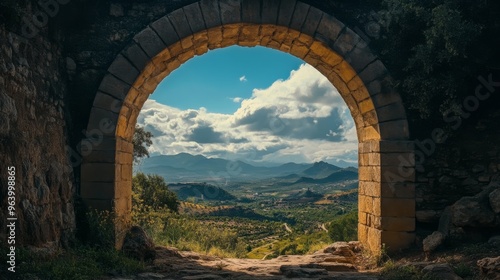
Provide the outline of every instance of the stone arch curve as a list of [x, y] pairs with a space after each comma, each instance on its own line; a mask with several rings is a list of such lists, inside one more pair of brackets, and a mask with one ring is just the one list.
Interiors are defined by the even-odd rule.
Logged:
[[300, 58], [320, 71], [336, 87], [351, 111], [357, 130], [359, 145], [359, 211], [358, 238], [370, 250], [378, 252], [384, 243], [389, 250], [396, 250], [408, 247], [414, 241], [415, 219], [413, 144], [409, 139], [408, 124], [404, 106], [399, 95], [391, 86], [391, 78], [382, 62], [371, 52], [366, 43], [361, 37], [334, 17], [310, 5], [297, 1], [222, 0], [214, 1], [202, 0], [176, 10], [150, 24], [133, 38], [132, 42], [119, 53], [109, 67], [100, 85], [93, 104], [87, 128], [88, 137], [81, 142], [87, 149], [81, 169], [81, 196], [87, 206], [101, 210], [112, 210], [115, 215], [116, 246], [120, 247], [124, 228], [131, 212], [132, 158], [133, 146], [131, 142], [137, 118], [144, 103], [163, 78], [195, 55], [202, 55], [209, 50], [234, 45], [251, 47], [259, 45], [280, 50]]

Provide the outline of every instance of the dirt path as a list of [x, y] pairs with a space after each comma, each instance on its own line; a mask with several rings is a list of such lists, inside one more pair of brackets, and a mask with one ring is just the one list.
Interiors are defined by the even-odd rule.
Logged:
[[227, 279], [249, 280], [254, 279], [319, 279], [323, 280], [330, 279], [378, 279], [373, 272], [365, 271], [359, 271], [356, 265], [357, 257], [355, 253], [356, 245], [345, 243], [340, 244], [336, 243], [311, 255], [287, 255], [268, 260], [221, 258], [203, 255], [191, 252], [179, 252], [170, 248], [157, 247], [157, 257], [152, 266], [149, 267], [150, 272], [143, 273], [129, 278], [109, 278], [114, 280], [151, 279], [166, 279], [185, 280], [196, 279], [200, 280]]

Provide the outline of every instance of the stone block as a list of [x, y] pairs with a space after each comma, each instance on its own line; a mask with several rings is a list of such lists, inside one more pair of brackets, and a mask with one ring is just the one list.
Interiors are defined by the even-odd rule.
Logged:
[[273, 25], [277, 23], [278, 14], [279, 12], [280, 0], [265, 0], [267, 1], [262, 1], [262, 23], [265, 24], [273, 24]]
[[114, 199], [115, 191], [114, 182], [110, 182], [106, 183], [102, 182], [94, 182], [82, 181], [81, 186], [80, 196], [84, 199], [100, 199], [98, 200], [107, 199], [111, 200]]
[[380, 216], [387, 217], [404, 217], [415, 218], [415, 199], [397, 198], [383, 198], [381, 201], [381, 210], [382, 212]]
[[414, 153], [412, 152], [404, 152], [392, 153], [382, 152], [380, 155], [380, 160], [378, 165], [385, 166], [397, 166], [410, 167], [414, 167]]
[[222, 41], [222, 28], [211, 28], [213, 29], [209, 29], [207, 33], [208, 39], [208, 47], [209, 49], [213, 49], [220, 48], [220, 45]]
[[115, 178], [115, 163], [83, 163], [81, 169], [81, 177], [87, 182], [114, 182]]
[[371, 99], [367, 99], [358, 103], [359, 109], [362, 115], [363, 114], [364, 114], [374, 110], [375, 108]]
[[131, 153], [120, 151], [116, 151], [116, 163], [121, 164], [132, 164], [133, 159], [133, 155]]
[[128, 180], [130, 181], [121, 181], [116, 183], [115, 186], [115, 199], [126, 198], [130, 198], [132, 194], [132, 181]]
[[257, 24], [261, 23], [261, 3], [260, 1], [250, 0], [241, 0], [242, 17], [242, 21], [245, 23], [253, 23]]
[[301, 32], [306, 34], [310, 36], [314, 36], [318, 27], [320, 21], [323, 15], [322, 11], [316, 8], [311, 6], [306, 17], [304, 24], [302, 25]]
[[293, 13], [289, 27], [300, 32], [307, 16], [310, 7], [309, 5], [302, 2], [297, 2]]
[[398, 120], [383, 122], [379, 123], [379, 128], [382, 139], [387, 140], [407, 140], [409, 137], [409, 130], [408, 123], [406, 119], [402, 119], [404, 120]]
[[106, 74], [101, 82], [100, 86], [99, 87], [99, 91], [109, 94], [114, 97], [120, 100], [125, 100], [125, 98], [131, 86], [121, 80], [110, 74]]
[[381, 236], [381, 241], [385, 246], [386, 250], [389, 252], [396, 252], [408, 248], [415, 243], [415, 234], [407, 232], [389, 231], [382, 231]]
[[375, 61], [371, 63], [360, 73], [359, 72], [359, 76], [365, 84], [367, 84], [372, 81], [383, 78], [388, 75], [387, 74], [387, 70], [383, 64], [380, 60], [375, 60]]
[[380, 251], [382, 247], [381, 237], [383, 233], [381, 230], [373, 228], [374, 227], [367, 227], [367, 246], [364, 244], [370, 251], [376, 253], [380, 252]]
[[294, 0], [282, 0], [280, 5], [278, 14], [277, 23], [280, 26], [289, 27], [292, 17], [296, 3], [296, 1]]
[[114, 112], [107, 110], [95, 107], [93, 107], [90, 114], [88, 129], [90, 131], [96, 130], [101, 132], [103, 136], [114, 136], [115, 130], [115, 126], [118, 121], [118, 115]]
[[346, 84], [350, 81], [355, 77], [357, 73], [352, 68], [345, 60], [343, 60], [332, 68], [336, 73], [340, 74], [339, 75], [343, 80]]
[[155, 31], [149, 27], [143, 30], [134, 37], [134, 41], [143, 49], [150, 58], [154, 57], [164, 49], [166, 48], [166, 45]]
[[373, 212], [374, 200], [374, 198], [369, 196], [363, 195], [358, 195], [358, 208], [360, 212], [371, 213]]
[[320, 21], [315, 34], [314, 38], [332, 47], [337, 39], [340, 33], [344, 29], [344, 24], [339, 21], [334, 17], [327, 14], [323, 14], [323, 16]]
[[107, 211], [112, 212], [114, 208], [114, 200], [112, 199], [84, 199], [84, 205], [90, 209], [94, 209], [98, 211]]
[[380, 135], [379, 131], [378, 126], [374, 125], [374, 126], [361, 127], [363, 128], [359, 129], [359, 139], [360, 141], [379, 140], [381, 136]]
[[136, 79], [139, 74], [139, 72], [123, 55], [119, 54], [118, 55], [108, 69], [108, 72], [112, 74], [123, 81], [131, 85], [132, 84], [134, 83]]
[[117, 127], [116, 131], [116, 135], [123, 138], [127, 136], [126, 131], [128, 124], [128, 118], [123, 115], [119, 115]]
[[319, 57], [321, 61], [331, 66], [335, 66], [341, 63], [343, 59], [339, 55], [335, 53], [326, 45], [325, 44], [318, 41], [313, 41], [310, 48], [311, 49], [311, 53]]
[[402, 103], [398, 102], [396, 103], [392, 103], [388, 105], [381, 107], [377, 108], [377, 110], [380, 122], [383, 122], [395, 120], [405, 120], [406, 118], [406, 114], [405, 109], [402, 104]]
[[119, 113], [123, 103], [123, 101], [115, 98], [115, 97], [105, 93], [98, 91], [94, 100], [93, 106], [102, 109], [111, 111], [115, 113]]
[[121, 152], [133, 154], [133, 143], [130, 141], [126, 140], [122, 138], [117, 138], [116, 147], [117, 145], [117, 150]]
[[381, 182], [381, 168], [377, 166], [360, 166], [358, 171], [359, 175], [359, 180], [362, 181], [377, 182]]
[[[193, 45], [194, 45], [193, 41], [193, 37], [192, 35], [188, 35], [190, 36], [185, 37], [182, 39], [180, 41], [182, 49], [182, 52], [185, 52], [189, 50], [193, 50]], [[175, 54], [178, 56], [181, 54]]]
[[115, 214], [119, 216], [124, 216], [122, 215], [128, 213], [131, 211], [132, 207], [131, 196], [127, 197], [122, 197], [118, 198], [113, 201], [114, 210]]
[[360, 37], [358, 43], [352, 49], [344, 58], [358, 73], [360, 72], [377, 59], [377, 58], [369, 48], [365, 41]]
[[364, 225], [368, 225], [368, 217], [367, 219], [368, 214], [364, 212], [360, 211], [358, 211], [358, 221], [359, 223]]
[[381, 190], [380, 184], [379, 182], [365, 181], [359, 181], [359, 185], [358, 190], [359, 194], [362, 195], [373, 197], [380, 197], [380, 188]]
[[360, 151], [367, 153], [375, 152], [394, 153], [406, 153], [413, 152], [415, 148], [414, 141], [407, 141], [403, 140], [399, 141], [388, 141], [382, 140], [384, 141], [368, 141], [359, 143]]
[[[374, 95], [373, 94], [369, 89], [370, 94], [372, 98], [374, 104], [376, 108], [380, 108], [394, 103], [402, 103], [401, 98], [399, 94], [393, 90], [381, 93]], [[373, 81], [372, 83], [369, 84], [373, 84]]]
[[168, 15], [168, 17], [177, 34], [180, 39], [182, 39], [193, 34], [190, 27], [186, 16], [183, 10], [179, 9], [172, 12]]
[[377, 115], [375, 111], [376, 110], [372, 110], [362, 115], [363, 121], [364, 126], [371, 126], [376, 125], [378, 124], [378, 120]]
[[349, 89], [352, 91], [352, 94], [357, 101], [359, 102], [367, 99], [371, 97], [368, 91], [361, 80], [356, 76], [347, 84]]
[[240, 0], [219, 0], [220, 10], [220, 12], [222, 24], [231, 24], [240, 23], [241, 21], [241, 5]]
[[[169, 16], [164, 16], [151, 24], [151, 27], [154, 29], [166, 46], [168, 46], [175, 43], [176, 42], [180, 39], [178, 35], [168, 17]], [[153, 51], [150, 52], [153, 53]]]
[[85, 157], [85, 162], [90, 163], [113, 163], [115, 162], [116, 152], [113, 148], [113, 150], [96, 150], [92, 149], [92, 151], [86, 156]]
[[415, 230], [415, 218], [405, 217], [384, 217], [384, 216], [374, 220], [376, 221], [375, 228], [380, 229], [384, 231], [393, 231], [397, 232], [406, 231], [406, 232], [410, 231], [410, 232]]
[[122, 53], [135, 67], [137, 69], [140, 71], [145, 68], [148, 63], [149, 63], [150, 59], [148, 56], [136, 42], [132, 42], [129, 46], [122, 51]]
[[335, 41], [333, 45], [333, 50], [340, 54], [341, 56], [346, 57], [347, 57], [347, 55], [355, 46], [360, 40], [360, 38], [354, 31], [347, 27], [343, 29], [343, 30]]
[[199, 2], [196, 2], [189, 5], [183, 7], [183, 9], [192, 32], [195, 33], [206, 29], [205, 21], [203, 19], [203, 15], [200, 6]]
[[308, 54], [309, 50], [309, 48], [308, 47], [301, 44], [293, 44], [290, 50], [290, 54], [291, 54], [299, 58], [304, 59], [307, 54]]
[[382, 197], [393, 198], [406, 198], [415, 199], [415, 184], [413, 183], [406, 182], [403, 182], [399, 183], [381, 183], [381, 195]]
[[219, 2], [215, 0], [202, 0], [198, 3], [200, 3], [200, 7], [202, 11], [203, 17], [205, 21], [205, 24], [207, 28], [213, 28], [211, 27], [221, 26], [220, 14], [219, 7]]
[[408, 167], [401, 164], [402, 165], [392, 166], [381, 166], [381, 171], [382, 175], [381, 178], [381, 182], [385, 182], [394, 184], [396, 183], [411, 182], [415, 182], [415, 176], [416, 176], [415, 172], [414, 167]]
[[131, 160], [126, 163], [130, 163], [128, 164], [120, 164], [121, 168], [121, 173], [120, 171], [121, 177], [121, 181], [131, 181], [132, 177], [132, 164], [131, 166], [132, 161]]
[[[114, 137], [103, 137], [99, 139], [100, 141], [93, 142], [93, 151], [104, 151], [115, 150], [116, 148], [116, 138]], [[90, 133], [92, 132], [87, 132]]]
[[244, 46], [255, 46], [259, 44], [260, 43], [260, 39], [259, 34], [260, 26], [258, 25], [243, 25], [239, 34], [239, 40], [238, 44]]

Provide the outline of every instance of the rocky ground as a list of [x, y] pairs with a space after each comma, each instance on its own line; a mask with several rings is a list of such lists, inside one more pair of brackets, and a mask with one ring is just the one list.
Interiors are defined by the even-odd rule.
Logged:
[[358, 242], [338, 242], [311, 255], [287, 255], [268, 260], [221, 258], [203, 255], [192, 252], [180, 252], [172, 248], [156, 247], [156, 258], [150, 267], [150, 271], [128, 278], [109, 278], [113, 280], [150, 279], [180, 279], [184, 280], [195, 279], [209, 280], [214, 279], [266, 279], [270, 280], [279, 279], [376, 279], [376, 271], [369, 271], [359, 264], [363, 256]]
[[[107, 280], [151, 280], [155, 279], [176, 280], [182, 280], [197, 279], [201, 280], [224, 279], [237, 279], [241, 280], [260, 279], [274, 280], [283, 279], [357, 279], [361, 280], [376, 279], [406, 279], [402, 274], [396, 273], [396, 278], [390, 274], [381, 273], [382, 267], [377, 268], [374, 260], [363, 253], [358, 242], [337, 242], [311, 255], [285, 255], [274, 259], [268, 260], [221, 258], [190, 252], [179, 251], [174, 248], [157, 246], [155, 259], [148, 268], [148, 272], [128, 277], [111, 277]], [[450, 279], [454, 280], [469, 279], [500, 279], [500, 257], [494, 258], [485, 258], [479, 261], [474, 260], [482, 274], [471, 273], [468, 277], [463, 278], [457, 275], [456, 264], [449, 255], [445, 258], [441, 255], [437, 255], [431, 260], [422, 261], [421, 257], [414, 255], [406, 258], [401, 258], [399, 262], [392, 265], [400, 267], [411, 266], [423, 274], [429, 275], [434, 278], [422, 278], [426, 279]], [[479, 250], [478, 253], [483, 257], [497, 250], [489, 251]], [[457, 262], [467, 265], [465, 259], [461, 259]], [[455, 259], [460, 254], [454, 254]], [[475, 264], [469, 262], [473, 267]]]

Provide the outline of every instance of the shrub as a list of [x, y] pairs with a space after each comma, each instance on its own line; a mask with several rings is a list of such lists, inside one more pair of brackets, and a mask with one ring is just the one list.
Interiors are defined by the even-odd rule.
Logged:
[[358, 216], [357, 210], [341, 216], [335, 219], [328, 225], [328, 229], [330, 238], [333, 242], [340, 241], [348, 241], [357, 240], [357, 236]]

